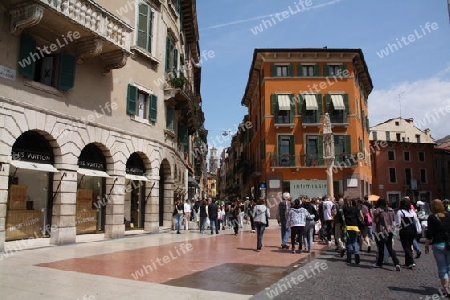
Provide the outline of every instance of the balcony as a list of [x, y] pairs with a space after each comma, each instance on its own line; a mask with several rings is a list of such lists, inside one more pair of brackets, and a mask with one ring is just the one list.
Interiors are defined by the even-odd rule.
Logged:
[[[25, 28], [33, 36], [40, 39], [43, 44], [57, 44], [61, 46], [73, 45], [76, 52], [78, 63], [83, 63], [84, 58], [101, 56], [102, 61], [103, 73], [107, 73], [111, 70], [123, 67], [130, 53], [130, 46], [132, 27], [121, 20], [91, 0], [36, 0], [32, 2], [21, 3], [17, 5], [11, 5], [9, 12], [11, 16], [11, 34], [19, 37]], [[9, 1], [13, 3], [20, 3], [17, 1]], [[74, 39], [74, 32], [78, 38]]]

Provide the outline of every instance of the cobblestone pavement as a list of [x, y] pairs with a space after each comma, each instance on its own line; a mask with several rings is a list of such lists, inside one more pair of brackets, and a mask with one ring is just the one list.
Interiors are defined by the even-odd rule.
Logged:
[[[437, 269], [432, 251], [427, 256], [424, 252], [424, 244], [419, 244], [422, 249], [422, 254], [420, 258], [415, 260], [417, 267], [413, 270], [402, 268], [400, 272], [396, 271], [391, 259], [388, 263], [378, 270], [371, 267], [375, 260], [375, 250], [368, 254], [364, 245], [361, 254], [361, 261], [359, 265], [354, 264], [347, 265], [345, 258], [341, 258], [334, 250], [334, 245], [329, 247], [316, 259], [297, 264], [298, 269], [263, 291], [262, 291], [250, 299], [275, 299], [279, 300], [286, 299], [321, 299], [325, 300], [332, 299], [356, 299], [360, 300], [385, 299], [406, 299], [411, 300], [418, 299], [442, 299], [439, 288], [440, 284], [437, 274]], [[404, 264], [404, 253], [397, 238], [394, 247], [401, 264]]]

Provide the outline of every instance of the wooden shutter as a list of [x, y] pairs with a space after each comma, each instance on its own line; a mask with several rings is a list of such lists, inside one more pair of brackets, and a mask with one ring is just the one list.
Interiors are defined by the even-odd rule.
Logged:
[[303, 65], [299, 64], [298, 63], [297, 70], [297, 76], [304, 76], [303, 71]]
[[74, 56], [64, 53], [59, 53], [59, 68], [58, 73], [57, 88], [63, 90], [73, 90], [74, 87], [75, 75], [76, 58]]
[[293, 77], [294, 75], [294, 68], [292, 64], [289, 64], [288, 67], [288, 75], [289, 77]]
[[298, 110], [298, 114], [301, 114], [303, 117], [306, 111], [305, 98], [303, 94], [299, 94], [299, 101]]
[[342, 64], [340, 67], [341, 72], [341, 76], [344, 76], [344, 71], [348, 69], [347, 68], [345, 64]]
[[170, 66], [171, 62], [171, 40], [169, 36], [167, 36], [166, 39], [166, 49], [165, 66], [165, 72], [167, 73], [171, 72]]
[[316, 94], [316, 98], [318, 106], [318, 108], [316, 116], [316, 123], [320, 123], [321, 117], [323, 113], [323, 107], [322, 94]]
[[343, 122], [346, 123], [347, 123], [347, 118], [349, 113], [350, 115], [349, 106], [349, 101], [348, 94], [344, 94], [342, 95], [345, 108], [344, 112], [343, 113]]
[[350, 154], [352, 153], [351, 146], [351, 136], [349, 135], [345, 135], [344, 137], [344, 141], [345, 149], [346, 153]]
[[320, 135], [318, 137], [318, 156], [319, 166], [323, 166], [324, 165], [323, 154], [323, 137], [324, 136]]
[[294, 119], [296, 108], [296, 102], [294, 93], [289, 95], [290, 101], [290, 123], [294, 123]]
[[127, 93], [127, 113], [131, 115], [135, 115], [136, 113], [137, 102], [138, 96], [138, 91], [137, 87], [134, 86], [129, 84], [128, 86]]
[[178, 51], [175, 47], [174, 51], [174, 55], [173, 68], [176, 72], [178, 69]]
[[332, 109], [332, 105], [331, 96], [330, 94], [326, 94], [326, 107], [325, 111], [329, 113], [331, 113]]
[[314, 76], [321, 76], [320, 71], [320, 66], [321, 65], [317, 64], [315, 65], [314, 66]]
[[271, 97], [271, 114], [275, 116], [275, 118], [277, 117], [278, 113], [278, 98], [277, 94], [272, 94]]
[[271, 65], [271, 77], [277, 77], [277, 66], [275, 65]]
[[370, 132], [369, 119], [368, 115], [367, 117], [366, 115], [366, 129], [368, 133]]
[[329, 66], [328, 65], [324, 65], [324, 74], [325, 76], [329, 76], [330, 74], [329, 70]]
[[35, 67], [35, 63], [31, 55], [36, 52], [36, 44], [34, 40], [28, 35], [22, 34], [20, 39], [19, 62], [18, 60], [19, 65], [18, 69], [20, 74], [29, 79], [34, 80]]
[[147, 4], [141, 2], [138, 7], [139, 11], [138, 19], [137, 32], [137, 40], [136, 44], [137, 46], [146, 50], [148, 49], [149, 23], [149, 19], [151, 19], [151, 15], [149, 15], [149, 8]]
[[153, 94], [151, 94], [150, 97], [149, 113], [149, 117], [150, 121], [155, 122], [157, 121], [157, 96]]

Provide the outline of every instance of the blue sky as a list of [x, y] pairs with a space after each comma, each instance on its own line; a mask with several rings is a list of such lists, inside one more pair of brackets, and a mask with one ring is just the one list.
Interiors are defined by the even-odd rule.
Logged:
[[[400, 115], [404, 118], [413, 118], [420, 129], [430, 128], [433, 138], [441, 138], [450, 134], [450, 26], [447, 0], [384, 0], [372, 1], [350, 0], [315, 0], [305, 1], [303, 6], [296, 0], [197, 0], [197, 9], [200, 37], [200, 47], [202, 52], [213, 54], [202, 60], [202, 96], [205, 115], [205, 126], [209, 131], [210, 146], [220, 148], [229, 146], [230, 139], [221, 137], [221, 131], [236, 131], [239, 123], [247, 112], [241, 101], [247, 81], [254, 48], [303, 48], [307, 47], [350, 48], [361, 48], [363, 53], [375, 88], [369, 97], [369, 119], [372, 126]], [[255, 27], [261, 25], [263, 20], [270, 20], [270, 16], [285, 11], [289, 11], [282, 20], [254, 35]], [[408, 41], [408, 35], [414, 35], [413, 41]], [[435, 26], [425, 29], [427, 22]], [[388, 55], [380, 53], [383, 49]], [[405, 36], [405, 42], [400, 41]], [[392, 44], [397, 44], [396, 50]]]

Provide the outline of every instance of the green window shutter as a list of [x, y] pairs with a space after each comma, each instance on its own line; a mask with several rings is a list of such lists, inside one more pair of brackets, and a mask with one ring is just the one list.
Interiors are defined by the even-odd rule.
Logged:
[[305, 98], [303, 94], [299, 94], [299, 101], [298, 110], [299, 114], [304, 115], [306, 111]]
[[296, 108], [296, 102], [294, 93], [289, 95], [290, 101], [290, 123], [294, 123], [294, 119]]
[[368, 115], [367, 117], [366, 115], [366, 128], [367, 132], [370, 132], [369, 119]]
[[314, 67], [314, 76], [321, 76], [320, 71], [320, 65], [318, 64], [317, 63]]
[[350, 115], [349, 105], [349, 101], [348, 94], [344, 94], [342, 95], [345, 108], [343, 118], [344, 116], [343, 121], [346, 122], [347, 122], [347, 118], [349, 113]]
[[134, 86], [129, 84], [128, 86], [127, 93], [127, 113], [131, 115], [135, 115], [136, 113], [137, 102], [138, 96], [138, 91], [137, 87]]
[[345, 135], [347, 136], [344, 136], [345, 149], [346, 153], [350, 154], [352, 153], [351, 148], [351, 136], [349, 135]]
[[271, 77], [277, 77], [277, 66], [275, 65], [271, 65]]
[[35, 67], [35, 63], [31, 55], [31, 54], [36, 52], [36, 44], [34, 40], [28, 35], [22, 34], [20, 38], [20, 44], [19, 59], [18, 63], [19, 65], [18, 69], [20, 74], [29, 79], [34, 80]]
[[289, 64], [288, 67], [288, 75], [289, 77], [293, 77], [294, 75], [294, 68], [292, 64]]
[[173, 130], [174, 128], [173, 124], [174, 118], [174, 111], [173, 107], [169, 106], [167, 106], [166, 109], [166, 128], [170, 130]]
[[139, 13], [138, 17], [137, 34], [137, 43], [136, 41], [137, 46], [146, 50], [147, 50], [148, 43], [149, 27], [149, 20], [152, 16], [149, 16], [149, 6], [146, 4], [141, 2], [138, 7]]
[[149, 117], [150, 121], [155, 122], [157, 121], [157, 96], [153, 94], [151, 95], [150, 96], [149, 114]]
[[332, 105], [331, 96], [330, 94], [326, 94], [326, 109], [325, 111], [329, 113], [331, 113], [332, 109]]
[[342, 153], [342, 149], [339, 148], [339, 137], [341, 136], [337, 135], [334, 135], [334, 147], [335, 157], [340, 155]]
[[329, 76], [330, 74], [329, 70], [329, 66], [328, 65], [324, 65], [324, 74], [325, 76]]
[[281, 139], [282, 141], [281, 137], [283, 136], [279, 135], [278, 134], [278, 137], [277, 146], [278, 144], [277, 149], [277, 153], [280, 158], [281, 152]]
[[316, 122], [319, 123], [320, 123], [321, 117], [323, 113], [323, 109], [322, 94], [316, 94], [316, 98], [318, 106], [318, 108], [316, 116]]
[[57, 88], [63, 90], [73, 90], [74, 86], [75, 79], [75, 75], [76, 57], [65, 53], [59, 53], [59, 68], [58, 73]]
[[165, 66], [165, 72], [167, 73], [171, 72], [170, 66], [171, 62], [171, 40], [169, 36], [167, 36], [166, 39], [166, 49]]
[[149, 20], [148, 24], [147, 41], [147, 48], [146, 48], [149, 53], [151, 52], [152, 48], [152, 27], [153, 19], [154, 15], [149, 6]]
[[275, 116], [276, 117], [278, 113], [278, 98], [277, 94], [272, 94], [271, 97], [271, 114]]
[[347, 71], [347, 68], [345, 64], [342, 64], [340, 67], [341, 72], [341, 76], [342, 76], [345, 74], [343, 73], [346, 69]]
[[303, 73], [303, 65], [299, 64], [298, 63], [297, 70], [297, 76], [304, 76]]
[[290, 135], [292, 136], [289, 136], [289, 147], [290, 155], [295, 155], [295, 144], [294, 135]]
[[318, 156], [319, 166], [320, 166], [324, 165], [323, 154], [323, 137], [324, 136], [320, 135], [318, 137]]
[[174, 55], [173, 68], [176, 72], [178, 69], [178, 51], [175, 47], [174, 51]]

